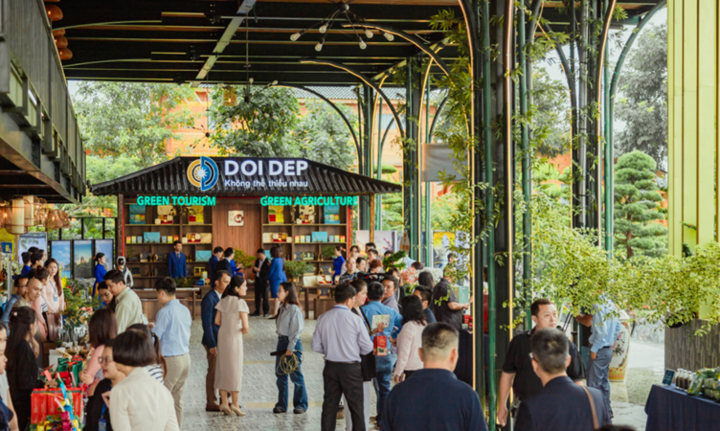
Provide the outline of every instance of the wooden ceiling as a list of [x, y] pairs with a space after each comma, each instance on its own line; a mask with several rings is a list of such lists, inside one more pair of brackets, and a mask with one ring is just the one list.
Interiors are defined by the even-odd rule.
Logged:
[[[284, 84], [307, 85], [343, 85], [360, 83], [360, 78], [328, 65], [301, 63], [303, 59], [331, 60], [351, 67], [368, 77], [376, 76], [408, 58], [421, 52], [417, 46], [399, 37], [389, 42], [376, 30], [372, 40], [360, 33], [368, 48], [360, 49], [356, 32], [341, 25], [348, 23], [340, 18], [326, 34], [322, 51], [316, 52], [315, 46], [323, 36], [317, 29], [321, 21], [337, 9], [336, 0], [125, 0], [75, 0], [58, 3], [64, 14], [63, 20], [53, 22], [53, 29], [64, 29], [73, 58], [62, 63], [68, 79], [174, 82], [246, 83], [245, 59], [248, 55], [249, 75], [259, 85], [277, 80]], [[428, 44], [441, 44], [444, 34], [429, 27], [430, 18], [442, 9], [452, 9], [457, 17], [463, 16], [455, 0], [355, 0], [350, 3], [350, 11], [370, 23], [404, 31], [419, 37]], [[643, 13], [651, 8], [658, 0], [619, 0], [631, 15]], [[558, 2], [547, 2], [542, 14], [560, 29], [569, 20], [557, 12]], [[444, 60], [451, 61], [458, 53], [454, 46], [446, 46], [438, 53]], [[296, 41], [290, 41], [290, 35], [318, 24]]]

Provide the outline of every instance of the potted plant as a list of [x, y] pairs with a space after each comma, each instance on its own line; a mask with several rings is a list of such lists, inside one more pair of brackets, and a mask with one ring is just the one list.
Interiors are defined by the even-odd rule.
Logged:
[[314, 273], [314, 266], [306, 262], [302, 261], [285, 261], [285, 273], [289, 280], [290, 280], [294, 283], [298, 283], [299, 277], [300, 277], [307, 273]]
[[235, 250], [234, 259], [238, 266], [242, 265], [245, 269], [251, 268], [254, 266], [256, 258], [253, 256], [246, 253], [242, 250]]

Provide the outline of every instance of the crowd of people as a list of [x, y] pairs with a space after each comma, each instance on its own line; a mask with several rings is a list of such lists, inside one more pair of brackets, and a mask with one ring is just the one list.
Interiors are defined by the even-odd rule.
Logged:
[[[335, 306], [318, 317], [311, 348], [324, 357], [323, 383], [324, 389], [320, 430], [331, 431], [336, 428], [339, 409], [344, 409], [346, 431], [383, 430], [486, 430], [483, 410], [475, 390], [453, 374], [460, 357], [459, 342], [464, 314], [471, 304], [459, 302], [452, 288], [452, 270], [447, 268], [438, 283], [419, 261], [412, 264], [419, 272], [418, 284], [411, 293], [402, 289], [398, 270], [386, 268], [372, 247], [364, 258], [353, 245], [346, 260], [338, 246], [333, 267]], [[94, 288], [104, 304], [88, 322], [90, 350], [86, 368], [79, 377], [89, 387], [84, 430], [180, 430], [183, 424], [183, 393], [191, 369], [190, 350], [191, 313], [176, 297], [176, 282], [170, 277], [158, 280], [155, 289], [160, 307], [154, 323], [147, 323], [139, 296], [130, 288], [124, 266], [105, 272]], [[614, 306], [609, 300], [575, 319], [592, 330], [589, 360], [586, 368], [575, 346], [558, 327], [558, 311], [551, 301], [539, 298], [530, 307], [534, 328], [515, 336], [510, 344], [500, 381], [498, 421], [503, 427], [513, 418], [516, 430], [613, 430], [611, 423], [608, 371], [612, 343], [619, 331], [619, 322], [611, 311]], [[284, 264], [278, 247], [271, 249], [272, 262], [259, 249], [252, 270], [255, 276], [255, 313], [251, 314], [245, 299], [249, 284], [233, 260], [234, 250], [216, 247], [211, 265], [212, 289], [201, 299], [202, 341], [207, 357], [206, 390], [206, 411], [245, 417], [241, 404], [243, 373], [243, 337], [250, 332], [250, 316], [272, 317], [276, 323], [275, 369], [278, 398], [272, 413], [285, 414], [289, 411], [290, 381], [293, 385], [292, 414], [305, 414], [309, 403], [302, 370], [304, 318], [297, 287], [284, 277]], [[29, 250], [23, 257], [28, 264], [14, 281], [15, 292], [8, 302], [0, 324], [0, 429], [26, 430], [30, 420], [31, 391], [50, 384], [40, 380], [42, 343], [57, 333], [64, 304], [57, 262], [47, 258], [42, 250]], [[506, 408], [511, 387], [515, 396], [511, 411]], [[271, 316], [268, 296], [275, 298], [275, 311]], [[371, 416], [373, 391], [376, 397], [375, 416]], [[96, 256], [99, 267], [105, 256]]]

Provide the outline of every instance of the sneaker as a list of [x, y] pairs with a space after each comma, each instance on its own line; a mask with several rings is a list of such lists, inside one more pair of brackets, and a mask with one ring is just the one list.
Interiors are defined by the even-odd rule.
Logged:
[[275, 407], [273, 410], [273, 413], [277, 414], [286, 413], [286, 410], [283, 409], [279, 407]]
[[296, 414], [302, 414], [306, 412], [306, 410], [301, 408], [294, 408], [293, 413]]
[[269, 318], [267, 319], [274, 317], [270, 314], [266, 314], [262, 317]]
[[255, 317], [260, 316], [260, 313], [259, 312], [255, 312], [253, 313], [248, 316]]

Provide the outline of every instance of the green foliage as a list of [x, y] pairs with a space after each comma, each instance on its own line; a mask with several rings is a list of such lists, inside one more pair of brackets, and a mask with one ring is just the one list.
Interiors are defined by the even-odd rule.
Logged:
[[[249, 103], [241, 99], [236, 106], [226, 106], [222, 104], [223, 88], [217, 88], [211, 92], [213, 103], [209, 113], [211, 121], [210, 139], [211, 145], [219, 149], [222, 155], [260, 157], [302, 157], [346, 170], [351, 167], [356, 157], [356, 152], [352, 143], [350, 132], [341, 117], [329, 106], [323, 102], [309, 100], [306, 105], [307, 113], [302, 117], [299, 103], [292, 90], [287, 88], [273, 88], [251, 87]], [[354, 118], [349, 107], [341, 105], [340, 109], [350, 118]], [[244, 94], [242, 88], [236, 87], [238, 94]]]
[[[388, 164], [383, 163], [381, 166], [381, 175], [393, 174], [398, 172], [398, 170], [395, 166]], [[373, 173], [377, 176], [377, 167], [376, 165], [373, 169]]]
[[655, 257], [659, 257], [667, 253], [667, 229], [659, 221], [666, 218], [659, 210], [663, 198], [656, 183], [656, 163], [651, 157], [639, 151], [624, 154], [619, 158], [615, 167], [615, 207], [614, 216], [616, 252], [623, 254], [630, 258], [637, 254]]
[[253, 267], [256, 259], [255, 255], [250, 255], [239, 249], [235, 249], [234, 258], [236, 264], [241, 264], [244, 268], [248, 269]]
[[136, 160], [137, 169], [142, 169], [167, 160], [166, 145], [170, 139], [179, 139], [178, 130], [185, 127], [193, 127], [195, 118], [189, 109], [179, 107], [183, 102], [196, 97], [193, 89], [188, 85], [135, 83], [129, 82], [111, 82], [81, 81], [73, 101], [85, 147], [92, 153], [103, 157], [123, 155]]
[[191, 276], [187, 276], [189, 277], [182, 277], [174, 279], [177, 287], [180, 288], [184, 288], [195, 287], [197, 279]]
[[625, 127], [615, 132], [616, 145], [621, 153], [639, 150], [649, 155], [661, 166], [667, 158], [667, 28], [665, 23], [645, 28], [640, 35], [624, 67], [618, 86], [617, 102], [615, 104], [615, 120], [624, 123]]
[[544, 68], [536, 68], [533, 72], [531, 96], [533, 103], [528, 114], [531, 131], [531, 145], [539, 155], [551, 157], [566, 153], [570, 147], [570, 136], [571, 132], [570, 117], [570, 107], [566, 85], [560, 81], [552, 79]]
[[286, 261], [284, 270], [287, 277], [292, 279], [293, 278], [300, 277], [307, 273], [314, 273], [315, 269], [314, 266], [307, 262], [301, 261]]
[[382, 263], [383, 261], [383, 267], [387, 273], [391, 269], [395, 269], [402, 270], [405, 266], [403, 260], [407, 255], [406, 251], [401, 250], [394, 253], [389, 256], [383, 258]]
[[401, 193], [395, 193], [393, 194], [386, 194], [382, 195], [382, 226], [383, 230], [403, 230], [402, 205], [403, 205]]

